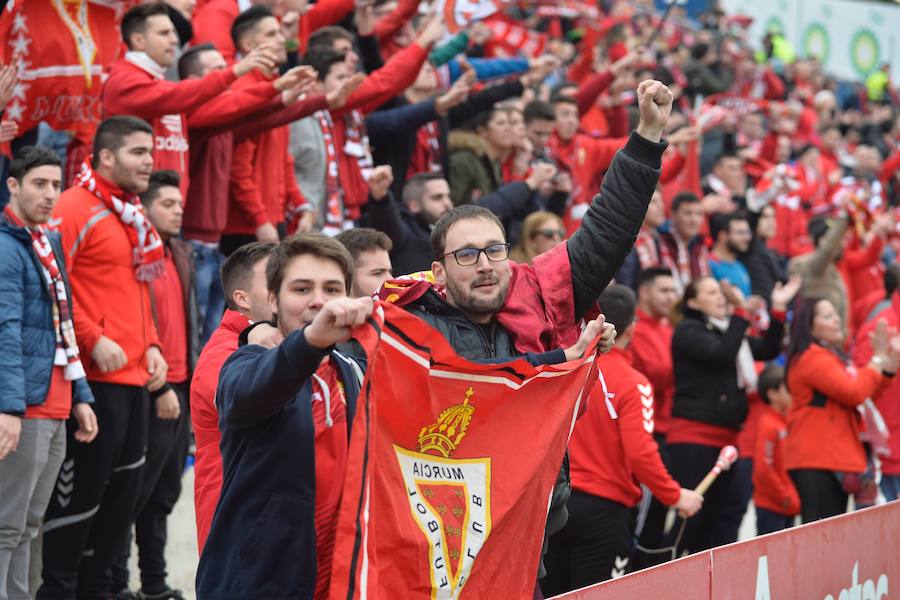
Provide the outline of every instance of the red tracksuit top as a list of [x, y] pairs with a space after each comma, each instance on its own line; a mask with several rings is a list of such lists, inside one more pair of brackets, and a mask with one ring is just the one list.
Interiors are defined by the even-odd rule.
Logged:
[[673, 329], [667, 318], [656, 319], [637, 308], [637, 317], [633, 337], [627, 349], [634, 369], [646, 376], [653, 387], [655, 403], [654, 410], [655, 432], [663, 435], [667, 434], [672, 408], [672, 397], [674, 390], [674, 371], [671, 348]]
[[185, 80], [177, 83], [158, 78], [153, 74], [127, 59], [119, 59], [111, 66], [109, 76], [101, 92], [103, 117], [122, 115], [133, 115], [145, 120], [152, 125], [154, 133], [154, 170], [167, 169], [175, 170], [181, 178], [181, 190], [186, 198], [189, 184], [188, 140], [185, 113], [193, 111], [227, 89], [236, 78], [232, 69], [216, 70], [202, 78]]
[[190, 387], [190, 415], [196, 441], [196, 453], [194, 489], [198, 550], [202, 552], [211, 524], [219, 497], [223, 480], [223, 470], [220, 446], [221, 434], [219, 430], [218, 415], [215, 398], [220, 371], [224, 363], [238, 348], [240, 332], [251, 324], [249, 319], [241, 313], [229, 309], [224, 314], [221, 323], [202, 350], [196, 365]]
[[659, 500], [668, 505], [676, 504], [680, 495], [680, 485], [671, 477], [661, 460], [656, 442], [653, 438], [653, 390], [647, 378], [633, 368], [627, 351], [616, 348], [597, 360], [604, 378], [609, 398], [603, 399], [603, 387], [597, 384], [592, 392], [585, 412], [576, 424], [569, 442], [570, 470], [573, 489], [618, 502], [629, 507], [637, 505], [643, 495], [638, 482], [645, 484]]
[[753, 501], [756, 506], [786, 516], [796, 516], [800, 511], [800, 498], [784, 466], [783, 451], [784, 440], [787, 435], [787, 418], [779, 414], [770, 406], [766, 405], [758, 423], [753, 460]]

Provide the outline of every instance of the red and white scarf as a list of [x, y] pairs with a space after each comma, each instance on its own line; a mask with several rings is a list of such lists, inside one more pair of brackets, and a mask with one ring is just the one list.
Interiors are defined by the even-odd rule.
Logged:
[[442, 171], [440, 156], [439, 132], [438, 127], [435, 122], [429, 122], [418, 129], [416, 135], [416, 146], [411, 158], [407, 176], [410, 177], [418, 173], [426, 172], [431, 173], [438, 173]]
[[322, 233], [331, 236], [335, 236], [341, 233], [345, 228], [345, 223], [343, 203], [343, 191], [340, 184], [339, 161], [335, 144], [333, 122], [330, 114], [326, 109], [315, 113], [322, 130], [325, 149], [326, 166], [325, 173], [325, 212]]
[[374, 163], [370, 148], [370, 144], [363, 114], [357, 110], [353, 110], [344, 116], [346, 125], [345, 130], [345, 139], [344, 152], [356, 159], [362, 176], [365, 181], [369, 179], [371, 172], [374, 167]]
[[133, 249], [133, 263], [135, 267], [135, 276], [138, 281], [151, 281], [161, 276], [164, 269], [164, 243], [155, 228], [146, 216], [139, 198], [134, 194], [123, 194], [123, 198], [117, 197], [102, 178], [96, 176], [91, 167], [92, 157], [89, 156], [82, 165], [77, 184], [92, 193], [104, 203], [107, 208], [119, 218], [120, 222], [124, 225]]
[[65, 283], [54, 252], [43, 227], [26, 227], [7, 204], [3, 215], [15, 226], [26, 228], [31, 237], [32, 248], [42, 267], [42, 274], [50, 292], [54, 330], [56, 337], [56, 347], [53, 365], [64, 367], [64, 377], [68, 382], [85, 377], [85, 371], [81, 362]]

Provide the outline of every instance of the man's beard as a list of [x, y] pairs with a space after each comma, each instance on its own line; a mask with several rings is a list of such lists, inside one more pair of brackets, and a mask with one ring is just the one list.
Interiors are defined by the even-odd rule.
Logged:
[[742, 249], [736, 245], [731, 242], [727, 242], [726, 246], [731, 253], [735, 255], [742, 255], [746, 253], [750, 248]]
[[[481, 277], [471, 283], [467, 289], [457, 285], [452, 279], [447, 279], [447, 294], [455, 307], [466, 313], [474, 315], [493, 315], [498, 312], [505, 302], [508, 291], [508, 281], [504, 284], [496, 274], [492, 273]], [[474, 285], [493, 283], [498, 284], [498, 293], [494, 296], [489, 298], [483, 297], [476, 297], [472, 294]]]

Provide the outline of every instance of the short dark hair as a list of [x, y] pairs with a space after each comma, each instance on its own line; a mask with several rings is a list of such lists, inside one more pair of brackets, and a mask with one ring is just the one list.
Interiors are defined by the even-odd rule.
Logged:
[[757, 389], [761, 400], [766, 404], [770, 404], [770, 400], [768, 396], [769, 391], [778, 390], [785, 382], [785, 372], [784, 368], [776, 364], [770, 364], [763, 369], [758, 378]]
[[402, 199], [404, 203], [408, 203], [414, 200], [417, 201], [421, 200], [428, 182], [445, 179], [442, 173], [421, 172], [413, 175], [407, 179], [402, 192]]
[[312, 67], [316, 70], [320, 81], [324, 81], [330, 72], [333, 65], [340, 64], [345, 62], [345, 55], [335, 50], [329, 46], [318, 46], [309, 50], [304, 57], [303, 63]]
[[715, 243], [718, 239], [718, 235], [722, 232], [726, 232], [726, 235], [730, 230], [731, 224], [735, 221], [749, 221], [747, 215], [739, 210], [731, 213], [717, 213], [711, 216], [709, 220], [710, 236]]
[[809, 234], [815, 246], [818, 246], [819, 242], [828, 232], [833, 222], [832, 218], [827, 215], [816, 215], [810, 219], [807, 226]]
[[638, 289], [643, 285], [654, 282], [659, 277], [673, 277], [673, 273], [670, 269], [663, 267], [650, 267], [640, 271], [636, 279], [636, 284]]
[[672, 212], [677, 212], [683, 204], [701, 203], [700, 197], [692, 192], [680, 192], [673, 199], [671, 207]]
[[625, 285], [611, 285], [598, 297], [598, 303], [607, 323], [611, 323], [620, 334], [635, 321], [636, 299], [634, 292]]
[[13, 178], [21, 184], [24, 178], [30, 170], [44, 166], [55, 166], [61, 168], [62, 164], [61, 159], [54, 151], [44, 146], [34, 145], [36, 146], [29, 145], [21, 148], [16, 152], [11, 162], [8, 176]]
[[268, 17], [274, 17], [272, 11], [268, 8], [262, 5], [254, 5], [240, 14], [233, 22], [231, 28], [231, 36], [235, 49], [239, 51], [239, 46], [240, 40], [262, 20]]
[[156, 170], [150, 175], [148, 187], [140, 196], [141, 202], [147, 208], [159, 194], [160, 189], [164, 187], [172, 187], [179, 188], [181, 180], [179, 175], [176, 171], [169, 169]]
[[564, 92], [569, 89], [577, 89], [579, 85], [571, 81], [564, 81], [555, 85], [551, 90], [550, 99], [550, 103], [553, 104], [560, 98], [570, 98]]
[[555, 110], [556, 105], [561, 104], [570, 104], [578, 108], [578, 103], [576, 99], [570, 96], [563, 94], [558, 93], [551, 96], [550, 101]]
[[253, 242], [238, 248], [225, 260], [220, 269], [220, 276], [227, 306], [233, 311], [239, 308], [233, 303], [233, 294], [236, 290], [245, 288], [249, 286], [253, 268], [262, 260], [268, 258], [276, 246], [274, 242]]
[[179, 79], [183, 80], [192, 75], [199, 75], [200, 57], [204, 52], [217, 51], [217, 48], [211, 43], [205, 43], [190, 48], [183, 53], [178, 61], [178, 69]]
[[136, 132], [141, 132], [153, 135], [153, 130], [150, 124], [140, 118], [128, 115], [121, 115], [108, 118], [101, 122], [95, 134], [93, 148], [93, 155], [95, 162], [99, 156], [101, 150], [106, 149], [115, 152], [124, 145], [124, 138]]
[[504, 112], [503, 109], [497, 106], [495, 106], [477, 113], [470, 117], [461, 125], [461, 129], [473, 131], [486, 127], [495, 114], [499, 112]]
[[124, 16], [120, 26], [122, 38], [126, 45], [131, 49], [130, 38], [134, 33], [144, 33], [149, 18], [153, 16], [169, 16], [165, 5], [161, 2], [150, 2], [152, 3], [140, 4], [130, 9]]
[[886, 292], [886, 297], [890, 298], [900, 285], [900, 264], [894, 263], [887, 267], [884, 276], [884, 284]]
[[346, 293], [349, 295], [352, 287], [354, 270], [353, 259], [346, 247], [334, 238], [318, 233], [302, 233], [285, 238], [276, 246], [271, 255], [266, 271], [267, 285], [269, 292], [277, 294], [282, 285], [288, 264], [297, 256], [310, 255], [335, 262], [340, 268], [345, 278]]
[[535, 120], [555, 121], [555, 113], [552, 105], [547, 102], [536, 100], [529, 103], [524, 107], [523, 114], [524, 120], [526, 124], [530, 123]]
[[741, 161], [743, 164], [744, 160], [741, 156], [734, 152], [725, 152], [719, 155], [716, 159], [715, 164], [716, 166], [727, 160], [735, 159]]
[[391, 239], [383, 232], [370, 228], [360, 227], [344, 231], [336, 236], [336, 239], [345, 246], [350, 253], [355, 262], [362, 253], [379, 249], [390, 253], [393, 246]]
[[342, 27], [335, 25], [331, 25], [315, 30], [309, 37], [307, 44], [308, 50], [326, 48], [333, 49], [333, 45], [336, 40], [344, 39], [353, 42], [355, 37], [349, 31]]
[[454, 207], [437, 221], [431, 233], [431, 241], [432, 249], [435, 260], [441, 260], [445, 250], [446, 237], [449, 230], [455, 223], [466, 220], [485, 219], [497, 225], [506, 239], [506, 233], [502, 223], [494, 213], [483, 207], [469, 204]]

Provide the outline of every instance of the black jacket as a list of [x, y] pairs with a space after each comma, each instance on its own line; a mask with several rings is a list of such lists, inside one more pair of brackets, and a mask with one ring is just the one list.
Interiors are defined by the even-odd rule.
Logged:
[[754, 238], [747, 253], [739, 257], [740, 262], [745, 266], [750, 277], [752, 293], [765, 299], [767, 303], [770, 303], [772, 292], [776, 283], [786, 281], [785, 273], [780, 261], [775, 253], [766, 247], [765, 243], [758, 238]]
[[[745, 318], [732, 316], [727, 330], [722, 332], [712, 325], [703, 313], [686, 308], [683, 319], [675, 329], [672, 342], [675, 383], [672, 412], [673, 416], [719, 426], [739, 429], [746, 418], [748, 408], [746, 392], [738, 386], [736, 359], [749, 324]], [[763, 338], [747, 337], [753, 356], [756, 360], [773, 360], [780, 351], [784, 328], [783, 322], [774, 319]]]

